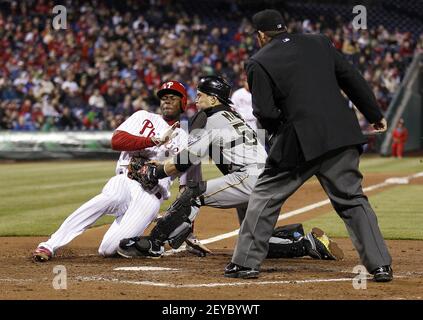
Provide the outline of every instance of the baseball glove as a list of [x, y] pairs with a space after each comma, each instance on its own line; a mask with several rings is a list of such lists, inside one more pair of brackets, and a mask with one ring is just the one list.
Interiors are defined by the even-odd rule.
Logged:
[[130, 162], [128, 166], [128, 178], [132, 179], [140, 183], [144, 190], [148, 191], [153, 189], [157, 185], [159, 180], [157, 179], [156, 174], [157, 167], [155, 164], [146, 162], [146, 160], [142, 158], [133, 157]]

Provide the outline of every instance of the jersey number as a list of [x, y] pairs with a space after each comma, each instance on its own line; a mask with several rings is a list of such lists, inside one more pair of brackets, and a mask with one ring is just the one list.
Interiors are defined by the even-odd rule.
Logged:
[[248, 146], [252, 146], [257, 145], [257, 139], [255, 131], [250, 128], [247, 124], [240, 122], [233, 124], [233, 126], [236, 131], [239, 135], [243, 136], [243, 142]]

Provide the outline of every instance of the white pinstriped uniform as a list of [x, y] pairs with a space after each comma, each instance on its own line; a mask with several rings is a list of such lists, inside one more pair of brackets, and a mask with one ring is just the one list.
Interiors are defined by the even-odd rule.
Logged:
[[[57, 231], [52, 235], [48, 241], [38, 244], [48, 249], [53, 253], [79, 235], [104, 215], [109, 214], [117, 217], [104, 236], [99, 248], [99, 254], [105, 256], [114, 255], [121, 239], [128, 238], [141, 235], [150, 223], [158, 214], [161, 202], [170, 197], [171, 178], [161, 179], [158, 186], [149, 192], [145, 191], [139, 183], [127, 177], [127, 167], [132, 156], [140, 156], [152, 160], [162, 160], [179, 152], [187, 143], [187, 135], [183, 130], [177, 128], [178, 135], [166, 144], [159, 147], [146, 148], [137, 152], [122, 152], [118, 161], [116, 169], [116, 175], [110, 179], [104, 187], [101, 193], [84, 204], [75, 211], [65, 220]], [[144, 111], [138, 111], [119, 126], [116, 130], [125, 131], [133, 135], [146, 137], [157, 136], [169, 127], [160, 115], [154, 114]], [[157, 191], [162, 195], [160, 200], [156, 195]]]

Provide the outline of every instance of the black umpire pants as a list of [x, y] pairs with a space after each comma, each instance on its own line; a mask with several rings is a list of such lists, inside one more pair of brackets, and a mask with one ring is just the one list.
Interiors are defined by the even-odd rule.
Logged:
[[258, 269], [268, 253], [269, 240], [276, 224], [283, 203], [308, 179], [315, 175], [329, 197], [334, 208], [345, 224], [354, 245], [360, 257], [362, 263], [370, 273], [379, 266], [391, 265], [392, 260], [379, 228], [376, 216], [362, 190], [362, 175], [359, 170], [359, 153], [356, 147], [349, 147], [332, 151], [293, 170], [283, 170], [266, 167], [264, 171], [259, 177], [253, 192], [250, 198], [245, 218], [241, 226], [236, 247], [232, 258], [232, 262], [242, 266]]

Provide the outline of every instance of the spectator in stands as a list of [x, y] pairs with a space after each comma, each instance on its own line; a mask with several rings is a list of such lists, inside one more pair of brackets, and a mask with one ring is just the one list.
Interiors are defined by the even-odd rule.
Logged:
[[100, 93], [99, 89], [95, 89], [94, 93], [90, 97], [88, 101], [88, 104], [93, 107], [100, 108], [98, 109], [102, 109], [105, 107], [106, 103], [105, 99], [103, 97]]
[[80, 126], [79, 121], [71, 111], [69, 107], [65, 106], [62, 111], [62, 113], [60, 117], [59, 118], [57, 125], [60, 130], [65, 130], [65, 131], [78, 129]]
[[8, 126], [8, 119], [7, 117], [5, 107], [4, 109], [5, 104], [2, 103], [0, 106], [0, 129], [9, 129]]
[[62, 90], [73, 94], [77, 92], [79, 90], [79, 86], [78, 85], [75, 81], [75, 76], [71, 73], [67, 75], [66, 81], [64, 81], [61, 87]]
[[22, 114], [18, 115], [17, 119], [12, 122], [12, 130], [15, 131], [35, 131], [36, 129], [35, 125], [34, 124], [31, 120], [31, 115], [28, 113], [24, 113], [26, 114]]
[[[2, 1], [0, 11], [0, 100], [9, 102], [3, 106], [2, 129], [11, 128], [18, 120], [24, 100], [29, 99], [31, 104], [40, 103], [44, 122], [49, 121], [48, 126], [60, 127], [61, 110], [66, 106], [81, 122], [85, 119], [96, 120], [87, 126], [75, 126], [87, 130], [101, 130], [114, 127], [120, 120], [120, 116], [128, 117], [129, 113], [140, 109], [155, 111], [159, 103], [154, 96], [157, 84], [169, 79], [176, 79], [187, 85], [190, 101], [194, 102], [196, 77], [200, 74], [220, 73], [234, 84], [238, 83], [243, 72], [241, 62], [246, 61], [256, 45], [251, 33], [252, 27], [243, 10], [249, 10], [240, 3], [230, 6], [240, 11], [219, 11], [207, 12], [201, 9], [201, 4], [189, 9], [177, 1], [166, 1], [166, 8], [161, 1], [102, 1], [90, 2], [75, 0], [69, 3], [68, 28], [65, 33], [52, 30], [51, 7], [55, 1], [35, 0], [31, 1]], [[387, 108], [415, 52], [423, 52], [423, 35], [414, 39], [410, 33], [381, 26], [357, 31], [339, 15], [332, 19], [308, 11], [306, 19], [299, 15], [286, 17], [289, 32], [324, 33], [330, 38], [337, 49], [344, 52], [358, 67], [373, 88], [383, 111]], [[17, 102], [17, 107], [6, 108], [11, 101]], [[43, 125], [33, 123], [38, 131]], [[96, 106], [94, 119], [92, 106]]]
[[50, 116], [46, 117], [44, 122], [41, 128], [41, 131], [44, 132], [49, 132], [54, 131], [56, 127], [55, 125], [54, 118]]

